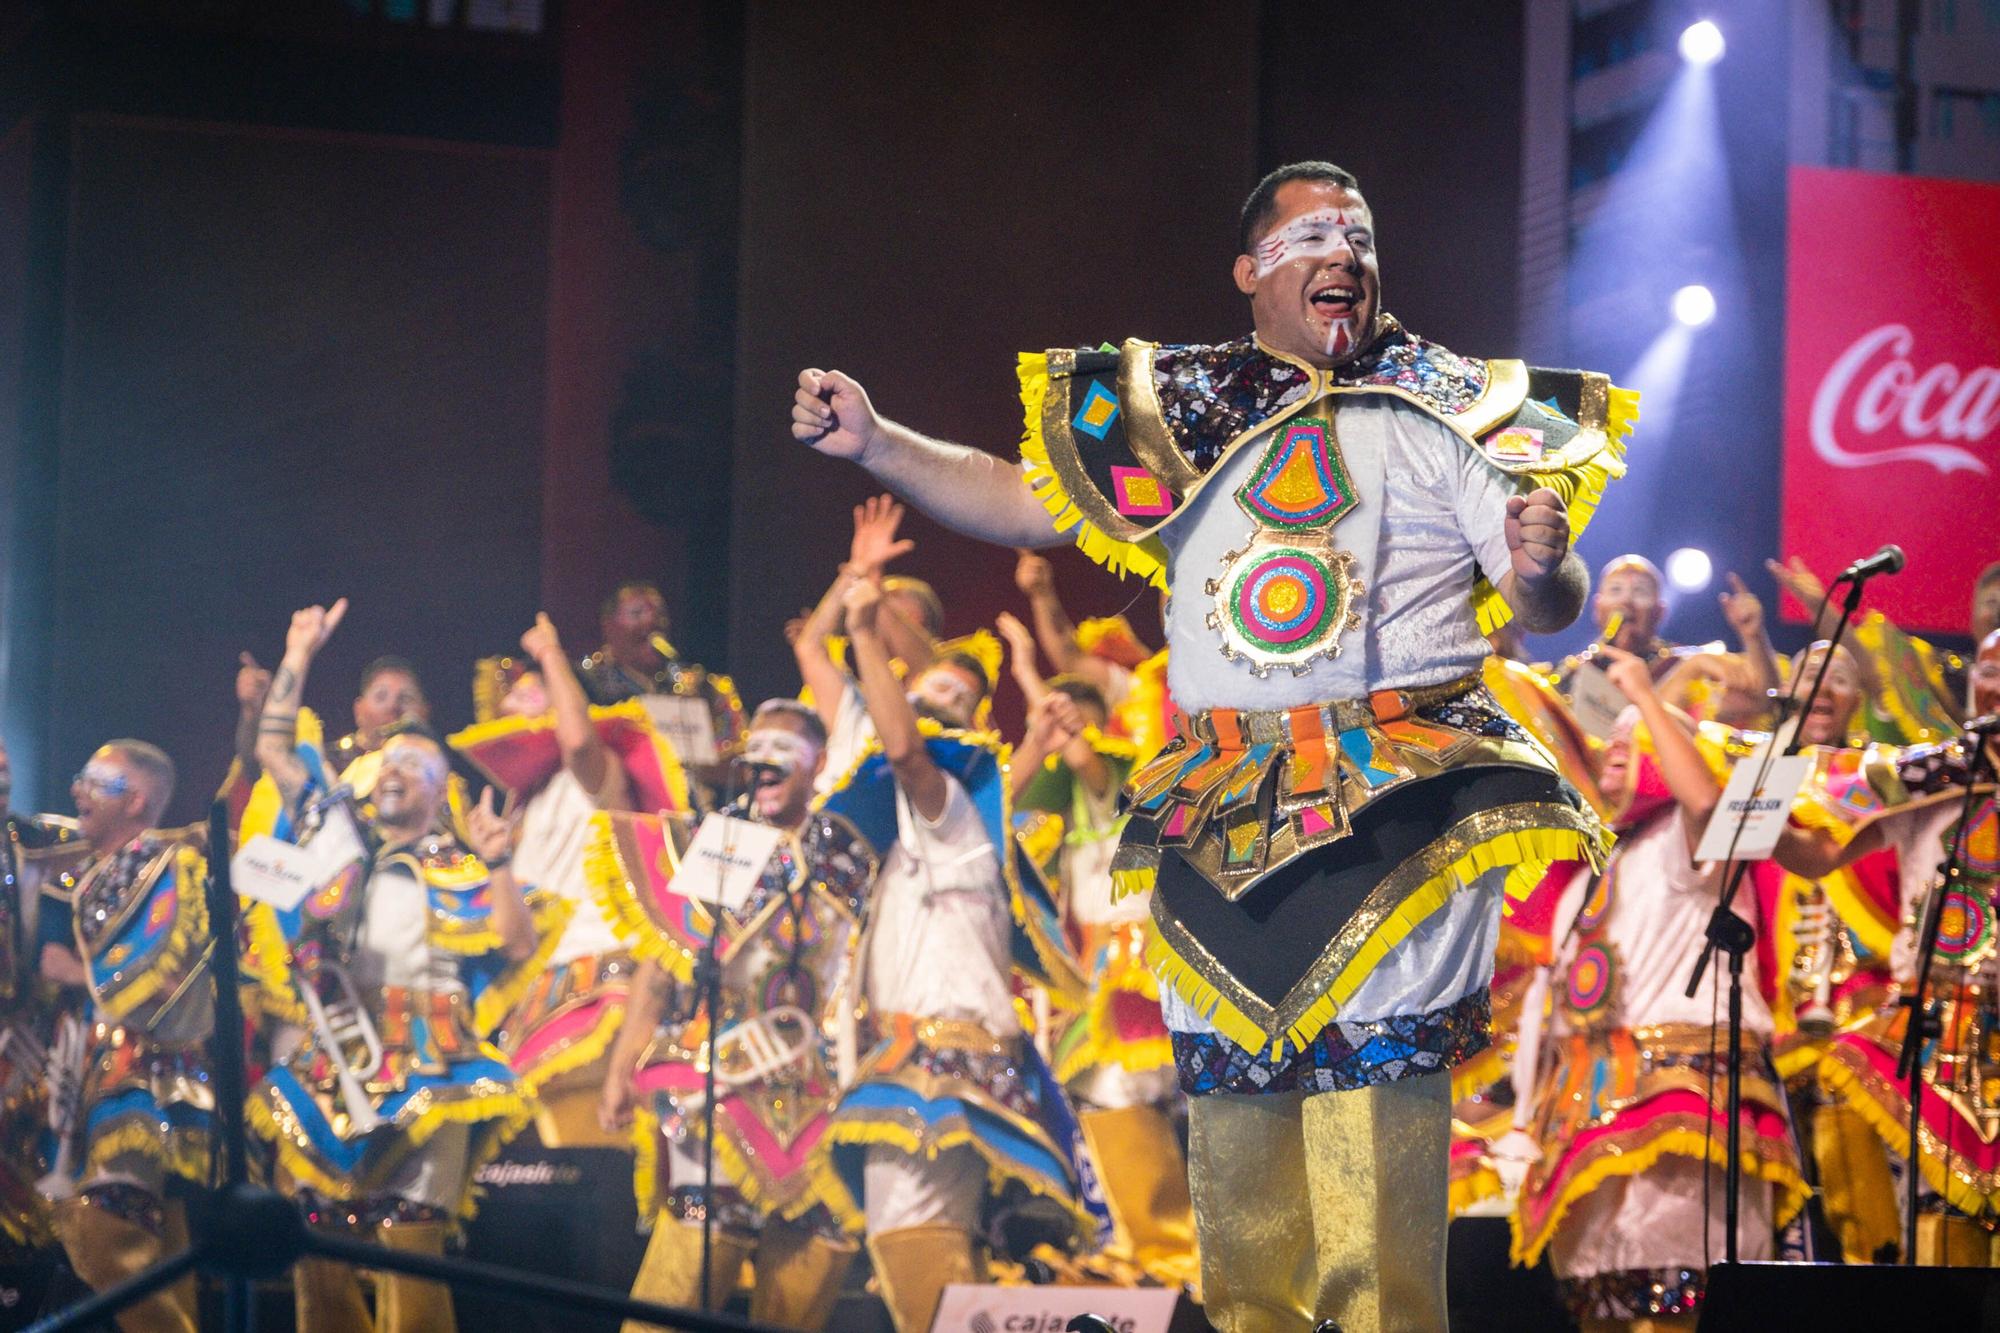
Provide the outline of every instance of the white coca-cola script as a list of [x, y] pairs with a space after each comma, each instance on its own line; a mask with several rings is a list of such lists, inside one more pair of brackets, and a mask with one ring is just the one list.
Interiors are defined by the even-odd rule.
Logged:
[[[1813, 396], [1809, 425], [1811, 445], [1820, 458], [1832, 466], [1853, 469], [1900, 461], [1926, 463], [1947, 476], [1962, 469], [1986, 475], [1990, 464], [1970, 447], [1984, 443], [2000, 426], [2000, 366], [1979, 366], [1962, 372], [1956, 365], [1942, 361], [1919, 372], [1909, 358], [1915, 341], [1908, 326], [1886, 323], [1858, 337], [1829, 367]], [[1892, 443], [1874, 443], [1886, 431]]]

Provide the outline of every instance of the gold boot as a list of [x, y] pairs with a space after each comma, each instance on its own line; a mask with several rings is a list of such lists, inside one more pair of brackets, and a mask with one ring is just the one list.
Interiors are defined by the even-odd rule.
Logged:
[[1900, 1250], [1902, 1230], [1895, 1184], [1884, 1145], [1865, 1119], [1849, 1106], [1835, 1103], [1818, 1106], [1813, 1113], [1812, 1147], [1828, 1221], [1837, 1237], [1847, 1264], [1873, 1264], [1888, 1250], [1892, 1254]]
[[[700, 1224], [683, 1222], [662, 1211], [656, 1215], [652, 1235], [630, 1294], [638, 1299], [693, 1308], [699, 1304], [702, 1241]], [[710, 1264], [710, 1309], [722, 1309], [736, 1289], [743, 1265], [753, 1248], [751, 1238], [717, 1226], [712, 1233]], [[627, 1320], [620, 1333], [650, 1333], [660, 1326]]]
[[[383, 1272], [377, 1276], [375, 1323], [376, 1333], [456, 1333], [455, 1314], [448, 1284]], [[443, 1256], [447, 1224], [433, 1221], [411, 1222], [391, 1221], [378, 1226], [375, 1238], [386, 1248], [397, 1252], [439, 1257]]]
[[293, 1272], [296, 1333], [367, 1333], [373, 1327], [357, 1273], [350, 1265], [312, 1258], [300, 1258]]
[[883, 1298], [898, 1333], [928, 1333], [946, 1285], [985, 1282], [985, 1267], [967, 1231], [948, 1223], [930, 1223], [883, 1232], [867, 1237], [867, 1246]]
[[1154, 1107], [1141, 1105], [1117, 1109], [1084, 1111], [1079, 1117], [1084, 1136], [1098, 1170], [1115, 1229], [1114, 1256], [1131, 1260], [1150, 1277], [1167, 1285], [1192, 1286], [1198, 1277], [1193, 1210], [1186, 1164], [1171, 1119]]
[[[96, 1291], [102, 1291], [146, 1269], [165, 1256], [162, 1237], [92, 1201], [85, 1194], [58, 1201], [53, 1210], [53, 1226], [77, 1275]], [[191, 1277], [179, 1282], [126, 1309], [115, 1319], [123, 1333], [195, 1333], [195, 1292]]]
[[798, 1223], [773, 1219], [766, 1225], [758, 1241], [754, 1259], [755, 1277], [749, 1317], [757, 1322], [818, 1333], [830, 1318], [846, 1275], [859, 1249], [853, 1240], [827, 1238]]

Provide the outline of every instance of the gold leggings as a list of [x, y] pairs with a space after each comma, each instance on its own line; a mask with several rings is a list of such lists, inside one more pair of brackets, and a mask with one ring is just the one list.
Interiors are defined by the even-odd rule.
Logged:
[[1345, 1093], [1198, 1096], [1190, 1100], [1190, 1174], [1208, 1319], [1223, 1333], [1290, 1333], [1332, 1318], [1345, 1333], [1446, 1329], [1445, 1258], [1448, 1217], [1449, 1075], [1432, 1074]]

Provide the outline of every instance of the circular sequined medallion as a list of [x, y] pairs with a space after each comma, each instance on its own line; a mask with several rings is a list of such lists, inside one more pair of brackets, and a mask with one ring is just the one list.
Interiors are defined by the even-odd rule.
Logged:
[[1229, 555], [1223, 579], [1210, 581], [1208, 589], [1218, 604], [1209, 622], [1222, 633], [1225, 656], [1247, 658], [1259, 675], [1280, 664], [1302, 673], [1312, 657], [1337, 655], [1339, 634], [1359, 623], [1352, 605], [1363, 589], [1352, 575], [1352, 555], [1299, 541], [1273, 542], [1259, 536], [1246, 549]]
[[1993, 943], [1995, 931], [1993, 910], [1990, 904], [1978, 896], [1954, 888], [1946, 897], [1939, 913], [1938, 956], [1948, 962], [1967, 966], [1981, 959]]
[[1598, 877], [1575, 921], [1573, 929], [1586, 934], [1596, 929], [1607, 916], [1612, 902], [1613, 890], [1613, 876], [1608, 872]]
[[1608, 946], [1599, 941], [1583, 945], [1569, 968], [1566, 1002], [1570, 1011], [1580, 1017], [1590, 1016], [1607, 1006], [1611, 995], [1616, 971], [1615, 961]]
[[[2000, 805], [1989, 799], [1974, 811], [1969, 828], [1963, 839], [1962, 864], [1965, 874], [1970, 877], [1989, 879], [2000, 875]], [[1947, 850], [1952, 846], [1957, 834], [1955, 825], [1953, 831], [1945, 836], [1944, 845]]]

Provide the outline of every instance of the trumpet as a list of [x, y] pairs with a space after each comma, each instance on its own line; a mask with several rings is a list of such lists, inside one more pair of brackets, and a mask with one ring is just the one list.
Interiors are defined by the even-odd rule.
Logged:
[[[302, 979], [299, 989], [317, 1038], [333, 1067], [341, 1099], [354, 1132], [365, 1135], [381, 1123], [361, 1078], [379, 1069], [384, 1057], [383, 1045], [351, 978], [344, 968], [324, 959], [319, 962], [315, 976]], [[338, 996], [330, 1009], [319, 994], [318, 977], [330, 977]], [[357, 1065], [349, 1055], [349, 1044], [359, 1045], [361, 1060]]]
[[795, 1069], [804, 1074], [814, 1039], [814, 1022], [802, 1009], [792, 1005], [778, 1005], [729, 1029], [712, 1041], [717, 1081], [729, 1089], [778, 1076]]

